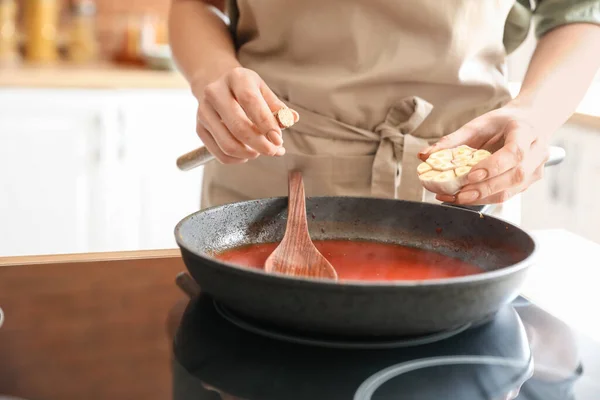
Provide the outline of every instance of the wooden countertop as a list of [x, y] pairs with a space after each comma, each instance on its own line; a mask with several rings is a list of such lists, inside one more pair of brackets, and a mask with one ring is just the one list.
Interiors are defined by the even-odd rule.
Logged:
[[189, 87], [186, 81], [178, 71], [163, 71], [134, 67], [119, 66], [108, 63], [100, 63], [87, 66], [82, 65], [60, 64], [53, 66], [34, 66], [25, 64], [18, 66], [0, 68], [0, 87], [25, 88], [59, 88], [63, 89], [72, 88], [91, 89], [154, 88], [185, 89]]
[[140, 399], [159, 400], [172, 398], [171, 354], [172, 338], [188, 300], [175, 283], [176, 275], [185, 268], [177, 250], [4, 258], [0, 260], [0, 306], [3, 310], [5, 318], [0, 330], [0, 395], [10, 395], [25, 399], [68, 400]]
[[[188, 300], [175, 284], [176, 274], [185, 269], [177, 248], [160, 250], [39, 256], [0, 257], [0, 305], [4, 311], [5, 321], [0, 330], [0, 394], [17, 396], [29, 399], [65, 400], [78, 399], [98, 400], [110, 398], [129, 399], [165, 399], [171, 397], [171, 346], [173, 334]], [[544, 230], [531, 232], [540, 248], [537, 265], [532, 268], [522, 294], [538, 305], [594, 338], [600, 339], [600, 322], [594, 316], [600, 300], [596, 276], [600, 254], [600, 245], [563, 230]]]
[[157, 249], [155, 250], [120, 251], [110, 252], [86, 253], [61, 254], [17, 256], [0, 257], [0, 267], [26, 265], [34, 265], [38, 264], [51, 265], [62, 263], [88, 263], [114, 261], [145, 260], [157, 259], [180, 259], [180, 249]]

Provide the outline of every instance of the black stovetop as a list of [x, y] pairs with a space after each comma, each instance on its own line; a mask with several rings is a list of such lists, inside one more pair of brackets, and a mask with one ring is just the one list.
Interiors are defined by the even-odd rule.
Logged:
[[557, 399], [600, 400], [600, 344], [578, 333], [562, 322], [521, 297], [502, 310], [492, 319], [477, 325], [423, 338], [355, 339], [351, 341], [333, 337], [316, 337], [293, 332], [284, 332], [239, 317], [219, 305], [205, 294], [190, 301], [182, 319], [174, 342], [173, 381], [174, 400], [195, 399], [254, 400], [421, 399], [552, 400]]

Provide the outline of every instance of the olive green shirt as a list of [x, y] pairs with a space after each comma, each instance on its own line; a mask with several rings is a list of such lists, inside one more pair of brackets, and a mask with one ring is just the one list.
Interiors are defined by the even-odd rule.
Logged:
[[[533, 23], [535, 36], [539, 38], [554, 28], [571, 23], [590, 23], [600, 25], [600, 0], [516, 0], [516, 1], [507, 18], [504, 34], [504, 44], [508, 55], [517, 49], [526, 39]], [[237, 0], [226, 0], [226, 12], [231, 20], [230, 28], [235, 38], [235, 33], [238, 16]], [[487, 0], [473, 0], [477, 1], [489, 1]]]
[[571, 23], [590, 23], [600, 25], [600, 0], [517, 0], [515, 4], [510, 12], [506, 22], [504, 38], [504, 43], [506, 50], [509, 54], [518, 48], [526, 39], [533, 23], [536, 38], [540, 38], [554, 28]]

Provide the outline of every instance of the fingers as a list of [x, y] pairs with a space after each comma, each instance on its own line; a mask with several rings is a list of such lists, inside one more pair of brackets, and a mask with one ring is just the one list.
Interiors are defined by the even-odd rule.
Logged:
[[198, 124], [196, 129], [198, 135], [202, 141], [204, 145], [216, 159], [222, 163], [227, 164], [236, 164], [243, 163], [247, 162], [247, 159], [242, 159], [229, 156], [222, 152], [222, 151], [210, 133], [199, 123]]
[[[264, 82], [263, 80], [259, 78], [259, 89], [271, 112], [271, 114], [286, 106], [274, 93]], [[296, 115], [298, 114], [294, 112]]]
[[[286, 106], [254, 71], [243, 68], [236, 68], [223, 76], [218, 80], [206, 86], [200, 99], [198, 113], [199, 125], [197, 129], [198, 134], [205, 143], [209, 151], [223, 163], [235, 163], [254, 158], [260, 155], [280, 156], [285, 154], [280, 124], [274, 113]], [[294, 122], [298, 122], [299, 116], [297, 112], [293, 110]]]
[[[272, 113], [276, 112], [282, 108], [286, 108], [288, 106], [280, 100], [274, 93], [264, 82], [265, 81], [260, 80], [259, 87], [260, 85], [260, 90], [262, 94]], [[294, 117], [294, 123], [297, 123], [299, 121], [300, 117], [297, 111], [290, 109]]]
[[502, 193], [508, 194], [509, 190], [515, 187], [519, 187], [524, 183], [525, 175], [522, 168], [515, 168], [515, 169], [505, 173], [495, 178], [488, 180], [476, 185], [470, 185], [463, 188], [456, 196], [456, 204], [480, 204], [479, 201], [483, 199], [498, 195]]
[[294, 123], [297, 123], [299, 121], [300, 117], [298, 112], [292, 109], [293, 110], [291, 110], [294, 116]]
[[456, 200], [456, 196], [443, 194], [437, 194], [436, 197], [436, 199], [442, 202], [454, 203]]
[[259, 133], [231, 92], [229, 88], [223, 80], [207, 86], [205, 99], [217, 113], [229, 131], [236, 139], [262, 154], [272, 155], [276, 154], [278, 147], [267, 140], [267, 138]]
[[474, 205], [497, 204], [502, 203], [508, 200], [513, 197], [513, 196], [522, 192], [527, 188], [525, 187], [521, 187], [517, 188], [514, 188], [503, 191], [484, 198], [478, 198], [477, 200], [470, 202], [462, 202], [458, 201], [456, 196], [445, 195], [441, 194], [436, 196], [436, 199], [440, 201], [449, 203], [465, 205]]
[[430, 154], [437, 151], [462, 145], [467, 145], [478, 149], [483, 148], [491, 150], [497, 149], [500, 142], [504, 142], [505, 133], [515, 128], [513, 120], [507, 123], [505, 114], [499, 111], [482, 115], [466, 124], [454, 132], [442, 138], [435, 144], [423, 150], [419, 155], [420, 160], [425, 161]]
[[[286, 152], [282, 147], [283, 141], [279, 124], [271, 109], [277, 110], [286, 106], [266, 85], [258, 75], [252, 71], [242, 68], [237, 68], [206, 87], [201, 102], [205, 102], [207, 106], [204, 112], [212, 118], [208, 126], [204, 126], [212, 135], [224, 154], [240, 158], [255, 157], [247, 153], [249, 149], [259, 154], [270, 155], [282, 155]], [[217, 118], [222, 121], [221, 125], [217, 124], [212, 113], [207, 109], [212, 109]]]
[[[242, 143], [234, 137], [224, 125], [215, 110], [207, 102], [202, 102], [198, 108], [198, 120], [203, 126], [206, 131], [210, 134], [212, 139], [218, 146], [221, 153], [228, 157], [227, 160], [231, 158], [242, 159], [242, 160], [253, 159], [257, 157], [259, 153]], [[219, 159], [212, 151], [210, 152]], [[226, 159], [221, 161], [227, 163]]]
[[508, 189], [485, 198], [480, 199], [473, 203], [468, 205], [478, 205], [495, 204], [499, 204], [503, 203], [507, 201], [516, 195], [522, 193], [530, 184], [515, 188]]
[[500, 203], [505, 202], [513, 196], [523, 191], [536, 181], [540, 180], [543, 176], [544, 163], [547, 157], [544, 150], [546, 148], [540, 144], [534, 144], [526, 162], [499, 176], [474, 185], [467, 185], [455, 196], [437, 196], [438, 200], [457, 203], [456, 204], [471, 205]]
[[[510, 149], [515, 147], [513, 147], [508, 141], [503, 148], [488, 158], [482, 161], [474, 167], [468, 178], [470, 182], [480, 182], [478, 183], [470, 183], [463, 187], [460, 192], [456, 197], [458, 204], [470, 204], [481, 199], [490, 197], [499, 193], [507, 191], [514, 188], [519, 188], [531, 181], [534, 176], [534, 172], [544, 163], [547, 156], [547, 146], [535, 141], [529, 148], [517, 150], [523, 154], [517, 155]], [[488, 162], [501, 152], [504, 152], [493, 162]], [[502, 171], [501, 173], [494, 175], [497, 171]], [[505, 168], [512, 165], [510, 169]], [[519, 145], [523, 146], [523, 142]]]
[[473, 167], [472, 171], [468, 174], [468, 182], [474, 184], [482, 181], [486, 179], [492, 179], [505, 173], [524, 163], [530, 168], [526, 170], [522, 167], [514, 171], [516, 179], [519, 179], [519, 174], [525, 174], [532, 173], [539, 164], [535, 165], [527, 165], [527, 162], [535, 161], [529, 155], [533, 140], [530, 134], [524, 134], [518, 129], [514, 129], [507, 134], [503, 147], [499, 150]]
[[512, 189], [500, 192], [493, 195], [489, 197], [481, 199], [471, 204], [474, 205], [497, 204], [503, 203], [507, 201], [517, 194], [523, 192], [524, 188], [522, 189]]
[[235, 98], [245, 114], [261, 135], [266, 138], [276, 147], [280, 146], [283, 142], [281, 135], [281, 130], [278, 121], [272, 112], [282, 107], [282, 103], [278, 100], [276, 102], [270, 99], [275, 110], [271, 109], [260, 88], [261, 85], [266, 86], [259, 77], [244, 73], [232, 74], [229, 80], [229, 85]]
[[544, 165], [542, 164], [536, 169], [531, 177], [526, 184], [500, 192], [490, 196], [477, 201], [475, 204], [481, 205], [486, 204], [496, 204], [503, 203], [507, 201], [516, 195], [524, 191], [533, 184], [543, 178]]
[[488, 204], [492, 202], [502, 202], [527, 188], [532, 183], [541, 177], [543, 165], [549, 157], [548, 146], [544, 141], [545, 136], [540, 134], [526, 121], [519, 120], [507, 111], [501, 110], [482, 115], [440, 141], [435, 145], [421, 152], [419, 156], [424, 162], [430, 154], [443, 149], [455, 147], [464, 144], [477, 148], [483, 147], [487, 149], [500, 148], [492, 154], [473, 166], [467, 177], [467, 183], [455, 196], [448, 196], [440, 193], [435, 197], [441, 201], [467, 205], [482, 204]]

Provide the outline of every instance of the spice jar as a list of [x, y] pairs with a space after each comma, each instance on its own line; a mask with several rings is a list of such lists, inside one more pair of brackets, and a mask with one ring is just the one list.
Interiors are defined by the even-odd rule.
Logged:
[[98, 47], [95, 26], [95, 22], [96, 8], [95, 3], [91, 0], [81, 0], [73, 3], [71, 10], [70, 33], [68, 51], [68, 56], [71, 61], [82, 63], [95, 60], [98, 52]]
[[140, 15], [130, 15], [126, 16], [123, 22], [122, 35], [117, 52], [114, 56], [114, 60], [120, 63], [139, 65], [145, 65], [144, 54], [146, 50], [156, 45], [156, 18], [151, 14], [142, 14]]
[[5, 65], [14, 63], [18, 60], [17, 41], [16, 22], [17, 6], [15, 0], [0, 0], [0, 65]]
[[141, 53], [142, 29], [142, 18], [134, 15], [128, 15], [123, 17], [121, 23], [120, 38], [118, 48], [114, 56], [115, 62], [127, 64], [142, 64]]
[[27, 42], [26, 43], [26, 60], [34, 62], [41, 62], [43, 63], [56, 61], [58, 57], [57, 40], [57, 31], [59, 12], [59, 8], [57, 0], [26, 0], [25, 5], [25, 22]]

